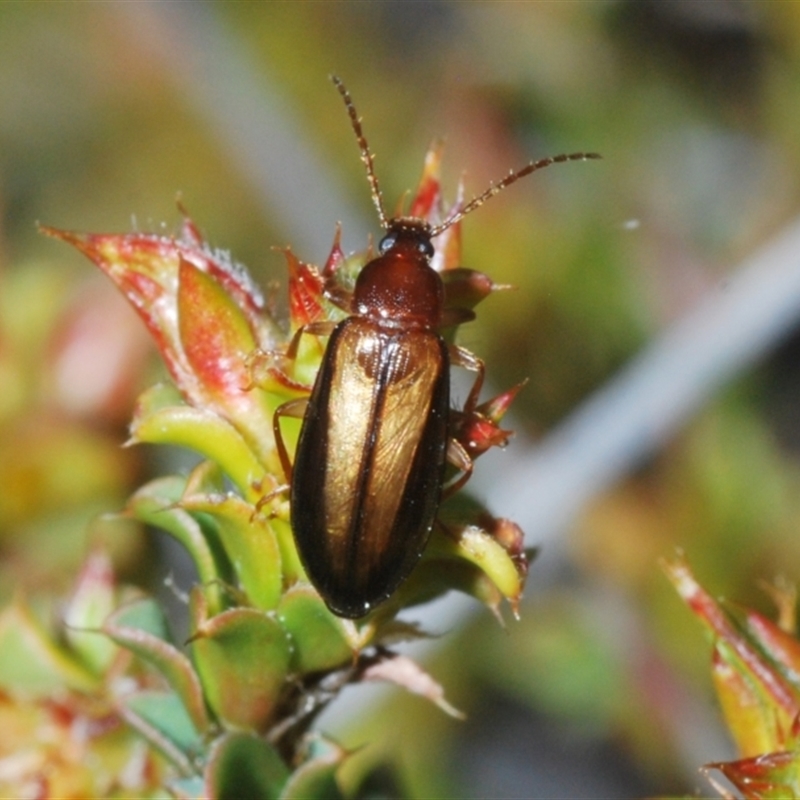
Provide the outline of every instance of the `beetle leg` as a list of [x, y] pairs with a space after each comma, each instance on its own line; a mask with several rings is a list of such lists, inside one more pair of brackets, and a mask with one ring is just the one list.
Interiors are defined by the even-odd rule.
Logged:
[[302, 418], [308, 403], [308, 398], [303, 397], [290, 400], [279, 406], [275, 411], [273, 417], [273, 431], [279, 458], [287, 481], [290, 484], [292, 475], [292, 466], [280, 428], [280, 418], [286, 416], [294, 418]]
[[282, 368], [279, 363], [287, 358], [285, 354], [274, 350], [268, 350], [257, 349], [247, 356], [245, 365], [249, 375], [248, 383], [243, 387], [243, 391], [250, 391], [255, 388], [267, 388], [272, 381], [276, 381], [288, 389], [303, 392], [310, 392], [310, 386], [290, 378]]
[[334, 280], [326, 281], [324, 292], [325, 298], [331, 303], [338, 308], [349, 313], [351, 312], [352, 304], [352, 292], [337, 284]]
[[443, 499], [450, 497], [463, 487], [472, 475], [474, 462], [464, 446], [456, 438], [451, 438], [448, 442], [446, 455], [448, 462], [461, 471], [461, 474], [445, 487], [443, 487]]
[[[457, 345], [451, 345], [449, 348], [451, 363], [477, 373], [461, 414], [470, 415], [477, 406], [480, 393], [484, 381], [485, 369], [484, 362], [470, 351]], [[473, 470], [473, 460], [464, 445], [457, 438], [449, 438], [447, 449], [447, 460], [462, 473], [443, 489], [443, 497], [448, 497], [458, 491], [470, 478]]]
[[296, 357], [302, 335], [306, 333], [319, 336], [326, 336], [331, 334], [336, 325], [334, 321], [322, 320], [321, 321], [311, 322], [298, 328], [291, 340], [284, 357], [293, 361]]
[[[290, 487], [289, 483], [284, 483], [277, 486], [257, 501], [255, 505], [255, 509], [251, 517], [251, 523], [257, 515], [261, 513], [262, 509], [280, 495], [289, 491]], [[267, 517], [272, 518], [276, 515], [274, 511]]]
[[330, 335], [336, 323], [331, 321], [316, 321], [300, 327], [292, 337], [286, 351], [257, 349], [248, 356], [246, 365], [250, 375], [250, 380], [243, 390], [248, 391], [259, 386], [266, 385], [271, 380], [276, 380], [287, 389], [310, 393], [312, 387], [291, 378], [284, 368], [285, 362], [292, 361], [296, 358], [301, 336], [306, 333], [318, 336], [325, 336]]
[[462, 367], [470, 371], [477, 373], [475, 380], [467, 398], [463, 411], [468, 414], [472, 412], [478, 404], [478, 400], [484, 380], [485, 368], [484, 362], [478, 357], [470, 351], [457, 345], [450, 345], [450, 351], [451, 363]]

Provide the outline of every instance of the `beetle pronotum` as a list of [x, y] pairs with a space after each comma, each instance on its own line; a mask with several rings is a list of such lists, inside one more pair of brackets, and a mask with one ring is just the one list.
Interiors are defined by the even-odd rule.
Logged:
[[[463, 348], [446, 344], [438, 331], [442, 326], [466, 319], [445, 319], [443, 282], [430, 263], [434, 252], [433, 239], [515, 181], [552, 163], [599, 158], [595, 153], [572, 153], [535, 161], [501, 179], [437, 225], [415, 217], [387, 217], [370, 150], [349, 92], [338, 78], [332, 77], [347, 109], [366, 170], [372, 196], [384, 233], [377, 256], [360, 271], [347, 309], [351, 315], [339, 323], [312, 323], [299, 332], [330, 336], [310, 397], [286, 403], [275, 412], [274, 430], [281, 461], [290, 484], [291, 523], [298, 551], [311, 581], [334, 614], [359, 619], [390, 596], [410, 573], [428, 542], [441, 498], [447, 458], [463, 472], [454, 484], [463, 485], [472, 470], [466, 450], [447, 435], [450, 398], [449, 369], [453, 363], [478, 373], [466, 404], [467, 411], [475, 408], [483, 378], [483, 362]], [[304, 416], [292, 467], [281, 433], [281, 416]]]

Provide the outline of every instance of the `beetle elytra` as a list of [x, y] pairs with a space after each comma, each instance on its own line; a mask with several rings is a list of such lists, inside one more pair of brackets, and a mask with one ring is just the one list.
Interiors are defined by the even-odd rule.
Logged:
[[[448, 458], [462, 473], [448, 490], [465, 482], [473, 468], [467, 452], [449, 435], [450, 393], [449, 369], [453, 363], [477, 372], [465, 409], [475, 408], [483, 379], [483, 362], [463, 348], [447, 344], [439, 333], [441, 326], [471, 319], [471, 311], [459, 316], [445, 312], [445, 289], [440, 275], [430, 266], [436, 237], [516, 180], [553, 163], [600, 157], [592, 153], [576, 153], [538, 160], [508, 175], [434, 226], [419, 217], [387, 217], [369, 149], [349, 93], [338, 78], [332, 78], [346, 105], [384, 234], [376, 257], [360, 271], [346, 309], [350, 315], [339, 323], [313, 323], [298, 331], [330, 337], [310, 397], [286, 403], [275, 412], [274, 427], [279, 454], [290, 485], [291, 527], [307, 575], [334, 614], [359, 619], [389, 597], [410, 573], [425, 548], [436, 519]], [[292, 466], [280, 430], [280, 418], [302, 415], [303, 421]]]

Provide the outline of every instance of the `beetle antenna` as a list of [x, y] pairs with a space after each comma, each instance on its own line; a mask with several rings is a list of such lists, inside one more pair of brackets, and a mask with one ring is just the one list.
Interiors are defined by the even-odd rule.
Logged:
[[363, 132], [361, 122], [349, 92], [341, 80], [335, 74], [330, 77], [343, 99], [350, 118], [352, 127], [355, 134], [360, 151], [362, 161], [366, 169], [373, 202], [378, 213], [381, 224], [384, 229], [388, 229], [388, 220], [384, 208], [382, 196], [374, 169], [374, 158]]
[[491, 183], [485, 192], [475, 197], [462, 208], [458, 210], [438, 226], [434, 226], [431, 232], [431, 236], [437, 236], [506, 188], [521, 178], [552, 164], [570, 161], [579, 161], [602, 158], [599, 154], [579, 152], [570, 154], [562, 154], [552, 157], [544, 158], [530, 163], [518, 171], [513, 171], [496, 184]]

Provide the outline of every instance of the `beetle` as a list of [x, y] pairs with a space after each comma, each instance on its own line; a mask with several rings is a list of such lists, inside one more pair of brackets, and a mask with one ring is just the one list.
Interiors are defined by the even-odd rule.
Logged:
[[[337, 77], [331, 76], [346, 106], [366, 170], [372, 196], [384, 233], [377, 256], [359, 272], [350, 298], [331, 288], [327, 296], [350, 313], [340, 323], [309, 323], [296, 333], [291, 352], [303, 333], [329, 336], [322, 361], [309, 397], [287, 402], [276, 410], [273, 425], [280, 459], [290, 485], [291, 524], [297, 548], [309, 578], [331, 611], [344, 618], [359, 619], [390, 597], [410, 573], [428, 543], [442, 496], [447, 460], [453, 462], [462, 474], [445, 490], [450, 492], [467, 481], [473, 465], [465, 449], [450, 436], [450, 366], [454, 363], [477, 373], [464, 409], [474, 410], [483, 380], [483, 362], [464, 348], [445, 343], [439, 329], [473, 317], [470, 311], [444, 313], [445, 289], [439, 273], [431, 267], [435, 238], [507, 186], [530, 173], [557, 162], [598, 158], [595, 153], [575, 153], [537, 160], [508, 175], [435, 226], [418, 217], [387, 218], [370, 151], [349, 92]], [[303, 415], [293, 466], [281, 434], [280, 418]]]

